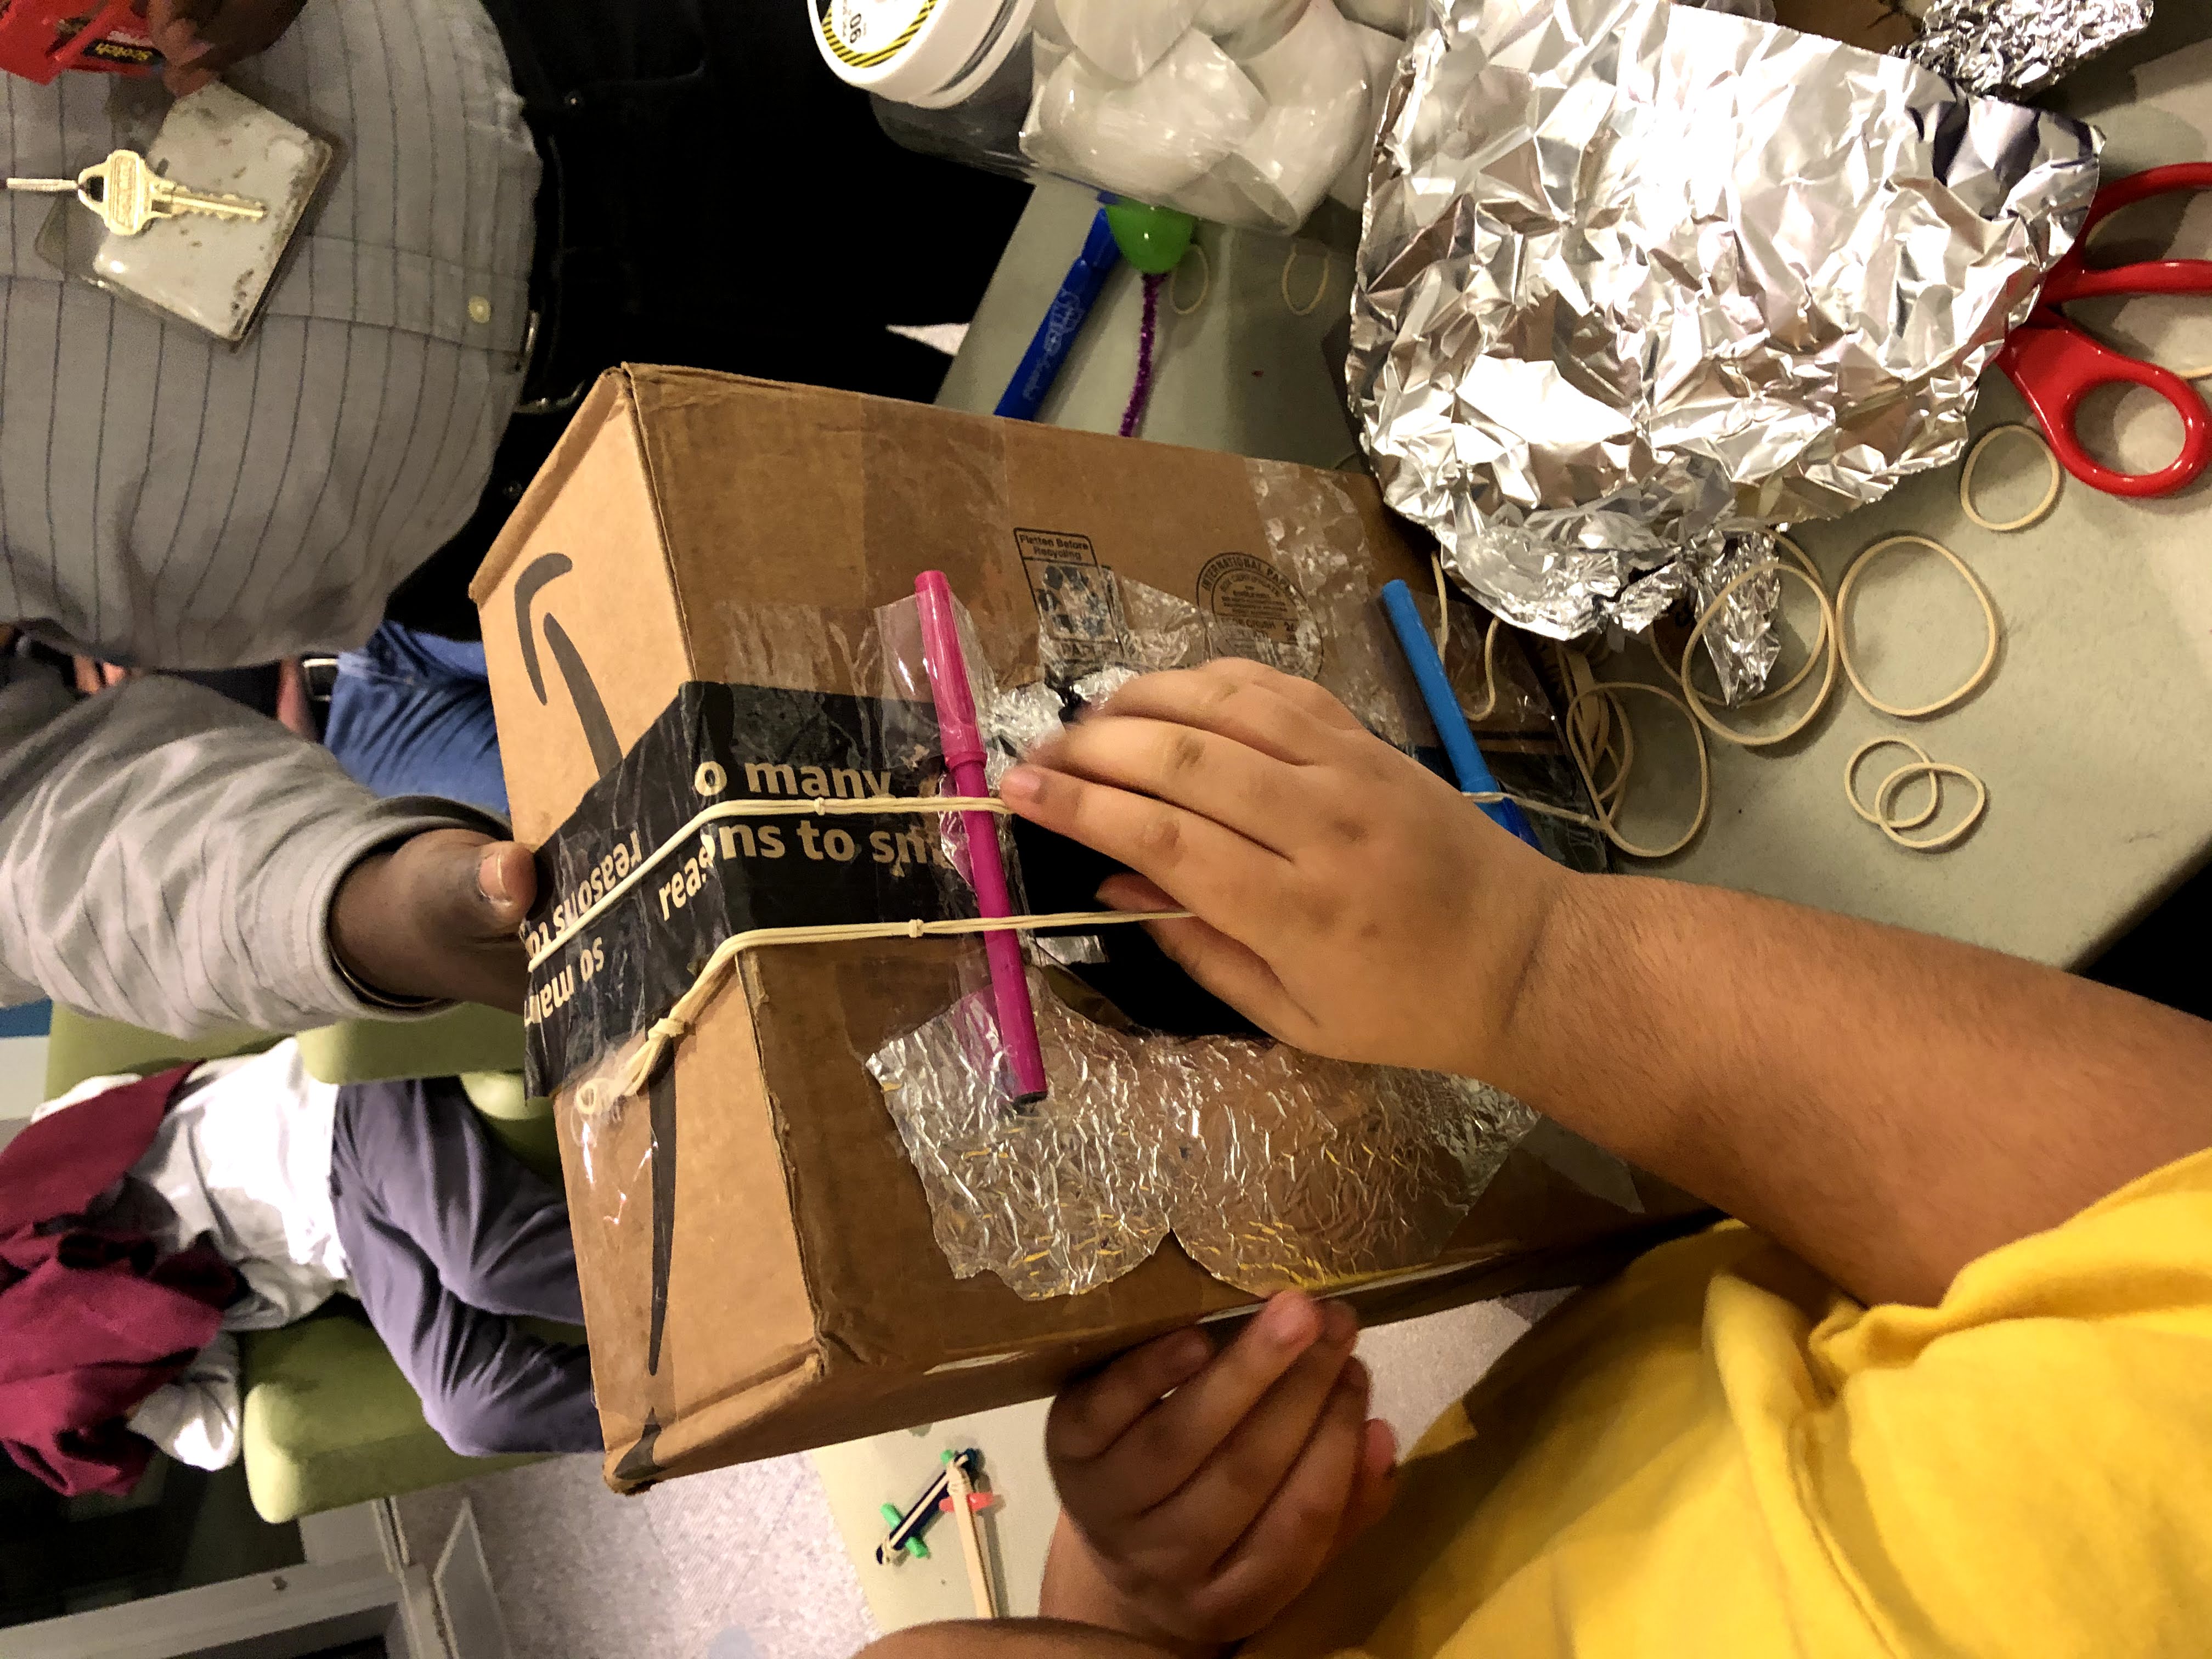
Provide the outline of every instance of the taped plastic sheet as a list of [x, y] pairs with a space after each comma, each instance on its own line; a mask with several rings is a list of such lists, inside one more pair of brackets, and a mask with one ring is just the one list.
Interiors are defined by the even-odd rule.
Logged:
[[[1243, 657], [1321, 684], [1378, 737], [1411, 753], [1439, 742], [1364, 573], [1368, 530], [1352, 494], [1333, 477], [1279, 462], [1248, 460], [1246, 476], [1261, 519], [1267, 557], [1227, 552], [1207, 562], [1196, 586], [1197, 602], [1098, 568], [1052, 590], [1056, 625], [1038, 631], [1039, 681], [1002, 686], [987, 680], [981, 659], [971, 657], [980, 716], [992, 745], [987, 769], [994, 785], [1013, 758], [1084, 705], [1097, 706], [1138, 674], [1198, 666], [1221, 657]], [[1582, 783], [1556, 744], [1551, 709], [1534, 682], [1486, 653], [1481, 620], [1466, 609], [1451, 632], [1444, 657], [1463, 705], [1483, 726], [1486, 748], [1505, 787], [1573, 811], [1589, 810]], [[1605, 843], [1593, 829], [1540, 814], [1536, 829], [1548, 854], [1578, 870], [1606, 867]], [[1767, 647], [1769, 662], [1780, 647], [1778, 633]], [[1428, 612], [1435, 601], [1425, 592], [1416, 601]], [[1686, 567], [1675, 593], [1689, 591]]]
[[[1534, 1115], [1497, 1091], [1450, 1078], [1335, 1063], [1243, 1036], [1142, 1033], [1104, 998], [1134, 928], [1025, 939], [1052, 1093], [1033, 1116], [1015, 1115], [980, 946], [947, 948], [954, 1000], [909, 1011], [919, 1027], [868, 1060], [929, 1200], [936, 1237], [958, 1273], [997, 1272], [1027, 1298], [1078, 1293], [1127, 1273], [1171, 1235], [1206, 1269], [1255, 1293], [1419, 1268], [1437, 1257]], [[1358, 574], [1365, 530], [1353, 498], [1335, 482], [1257, 462], [1249, 471], [1267, 556], [1223, 555], [1208, 564], [1190, 600], [1098, 568], [1079, 594], [1054, 588], [1054, 620], [1068, 624], [1079, 600], [1089, 626], [1038, 629], [1034, 671], [1001, 629], [988, 637], [963, 607], [958, 625], [994, 781], [1030, 745], [1137, 674], [1238, 654], [1321, 680], [1382, 737], [1411, 750], [1431, 740], [1414, 690]], [[596, 1219], [611, 1225], [668, 1181], [656, 1138], [675, 1133], [662, 1101], [627, 1098], [617, 1085], [641, 1030], [729, 933], [757, 923], [974, 914], [963, 818], [861, 816], [719, 824], [652, 866], [649, 916], [665, 948], [623, 947], [541, 1021], [541, 1076], [577, 1081], [575, 1139]], [[693, 686], [546, 854], [573, 886], [584, 856], [622, 827], [641, 856], [710, 794], [921, 795], [941, 787], [941, 768], [916, 606], [909, 599], [866, 614], [792, 606], [726, 607], [714, 617], [733, 661], [766, 684]], [[1491, 700], [1548, 739], [1548, 714], [1518, 676], [1500, 674]], [[1617, 1162], [1584, 1148], [1602, 1196], [1632, 1207], [1635, 1188]], [[1018, 908], [1036, 908], [1018, 842], [1001, 822], [1001, 850]], [[1482, 660], [1480, 628], [1457, 631], [1449, 656], [1462, 683]], [[859, 696], [804, 690], [827, 678]]]
[[[1402, 61], [1382, 138], [1355, 292], [1348, 392], [1389, 503], [1435, 534], [1461, 580], [1516, 625], [1565, 640], [1611, 623], [1638, 629], [1691, 587], [1717, 590], [1716, 569], [1738, 538], [1851, 510], [1960, 453], [1977, 380], [2075, 235], [2097, 182], [2094, 136], [2065, 119], [1973, 96], [1914, 64], [1734, 16], [1650, 0], [1438, 0]], [[1709, 632], [1723, 690], [1733, 699], [1758, 690], [1771, 661], [1771, 608], [1746, 603]]]
[[1111, 1282], [1141, 1264], [1170, 1234], [1206, 1271], [1257, 1296], [1291, 1287], [1319, 1288], [1425, 1265], [1440, 1254], [1511, 1150], [1539, 1121], [1525, 1106], [1491, 1088], [1440, 1075], [1334, 1062], [1273, 1045], [1217, 1038], [1187, 1042], [1116, 1030], [1074, 1012], [1035, 975], [1032, 986], [1052, 1089], [1033, 1116], [1008, 1117], [994, 1082], [999, 1062], [987, 998], [975, 995], [868, 1059], [927, 1194], [937, 1241], [959, 1277], [994, 1273], [1026, 1300], [1080, 1293]]

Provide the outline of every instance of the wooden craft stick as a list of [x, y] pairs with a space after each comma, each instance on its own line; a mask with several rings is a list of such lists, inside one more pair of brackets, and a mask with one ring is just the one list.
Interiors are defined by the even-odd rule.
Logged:
[[947, 1465], [946, 1486], [955, 1524], [959, 1533], [976, 1617], [994, 1620], [1000, 1616], [984, 1562], [971, 1499], [975, 1489], [965, 1468], [957, 1458]]

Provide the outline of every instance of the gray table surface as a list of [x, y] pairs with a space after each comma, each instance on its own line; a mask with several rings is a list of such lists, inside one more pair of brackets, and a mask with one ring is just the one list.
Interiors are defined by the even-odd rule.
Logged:
[[[1832, 591], [1850, 556], [1883, 536], [1908, 530], [1944, 541], [1982, 577], [2002, 618], [2002, 644], [1993, 680], [1964, 706], [1930, 721], [1903, 722], [1874, 712], [1844, 686], [1806, 734], [1765, 751], [1714, 743], [1712, 822], [1686, 854], [1645, 868], [1905, 925], [2065, 966], [2088, 961], [2212, 856], [2212, 481], [2159, 502], [2125, 501], [2069, 481], [2055, 513], [2031, 532], [1998, 536], [1974, 527], [1960, 510], [1957, 466], [1912, 481], [1875, 506], [1800, 532]], [[1357, 465], [1357, 444], [1322, 347], [1345, 316], [1357, 226], [1349, 215], [1317, 221], [1297, 243], [1208, 227], [1169, 292], [1147, 438], [1327, 466]], [[2172, 6], [2142, 42], [2076, 76], [2059, 101], [2105, 133], [2108, 177], [2168, 162], [2212, 160], [2212, 15]], [[1963, 679], [1982, 652], [1982, 616], [1956, 574], [1935, 556], [1889, 556], [1855, 590], [1850, 621], [1855, 661], [1885, 701], [1924, 702]], [[1036, 192], [939, 398], [948, 406], [989, 411], [1085, 235], [1095, 198], [1050, 184]], [[1869, 737], [1910, 734], [1936, 758], [1972, 768], [1990, 787], [1988, 817], [1962, 844], [1940, 855], [1902, 851], [1852, 814], [1841, 793], [1844, 760]], [[1116, 429], [1133, 375], [1141, 288], [1127, 268], [1116, 273], [1044, 410], [1045, 419], [1091, 430]], [[1646, 843], [1672, 839], [1696, 795], [1686, 721], [1640, 697], [1633, 714], [1644, 747], [1623, 828]], [[2212, 365], [2212, 308], [2201, 301], [2109, 307], [2090, 317], [2179, 367]], [[2179, 439], [2175, 416], [2148, 393], [2100, 394], [2084, 427], [2092, 441], [2134, 467], [2162, 465]], [[2015, 440], [1991, 448], [1976, 479], [1984, 514], [2011, 517], [2041, 494], [2044, 463], [2033, 446]], [[2212, 196], [2192, 202], [2172, 240], [2176, 253], [2212, 257]], [[2012, 386], [1993, 371], [1984, 386], [1974, 428], [2026, 417]], [[1633, 641], [1601, 670], [1656, 678], [1655, 658]], [[1868, 788], [1907, 757], [1888, 749], [1869, 757], [1860, 782]], [[1808, 597], [1791, 595], [1791, 630], [1812, 616]]]

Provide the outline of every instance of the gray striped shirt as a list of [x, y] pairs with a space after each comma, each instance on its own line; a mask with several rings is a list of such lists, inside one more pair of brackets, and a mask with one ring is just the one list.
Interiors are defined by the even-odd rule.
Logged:
[[[469, 520], [519, 391], [538, 166], [497, 37], [477, 0], [313, 0], [276, 46], [226, 77], [242, 93], [337, 143], [340, 161], [255, 333], [240, 350], [59, 276], [33, 247], [51, 198], [0, 198], [0, 615], [56, 645], [131, 665], [207, 669], [358, 644], [376, 625], [391, 590]], [[145, 681], [71, 711], [43, 672], [17, 659], [0, 665], [0, 1003], [46, 993], [77, 1007], [182, 1033], [235, 1022], [287, 1030], [362, 1012], [330, 963], [322, 921], [337, 878], [358, 854], [398, 832], [466, 816], [374, 803], [317, 752], [172, 681]], [[70, 73], [48, 88], [0, 75], [0, 141], [9, 174], [71, 175], [114, 147], [106, 76]]]

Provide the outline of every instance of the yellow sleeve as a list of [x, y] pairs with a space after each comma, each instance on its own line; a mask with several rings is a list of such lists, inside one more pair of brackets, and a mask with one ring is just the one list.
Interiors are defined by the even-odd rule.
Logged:
[[2059, 1227], [1971, 1263], [1938, 1309], [1860, 1308], [1780, 1249], [1734, 1224], [1660, 1249], [1560, 1310], [1506, 1357], [1407, 1458], [1394, 1513], [1249, 1650], [1269, 1659], [1352, 1653], [1386, 1659], [1620, 1659], [1656, 1654], [1875, 1659], [1967, 1654], [2010, 1659], [2212, 1655], [2212, 1152], [2149, 1176]]
[[1802, 1501], [1870, 1624], [1897, 1653], [2203, 1655], [2212, 1652], [2212, 1152], [2157, 1171], [2062, 1226], [1995, 1252], [1965, 1268], [1938, 1309], [1838, 1309], [1813, 1333], [1807, 1347], [1815, 1386], [1832, 1403], [1805, 1413], [1786, 1446]]

